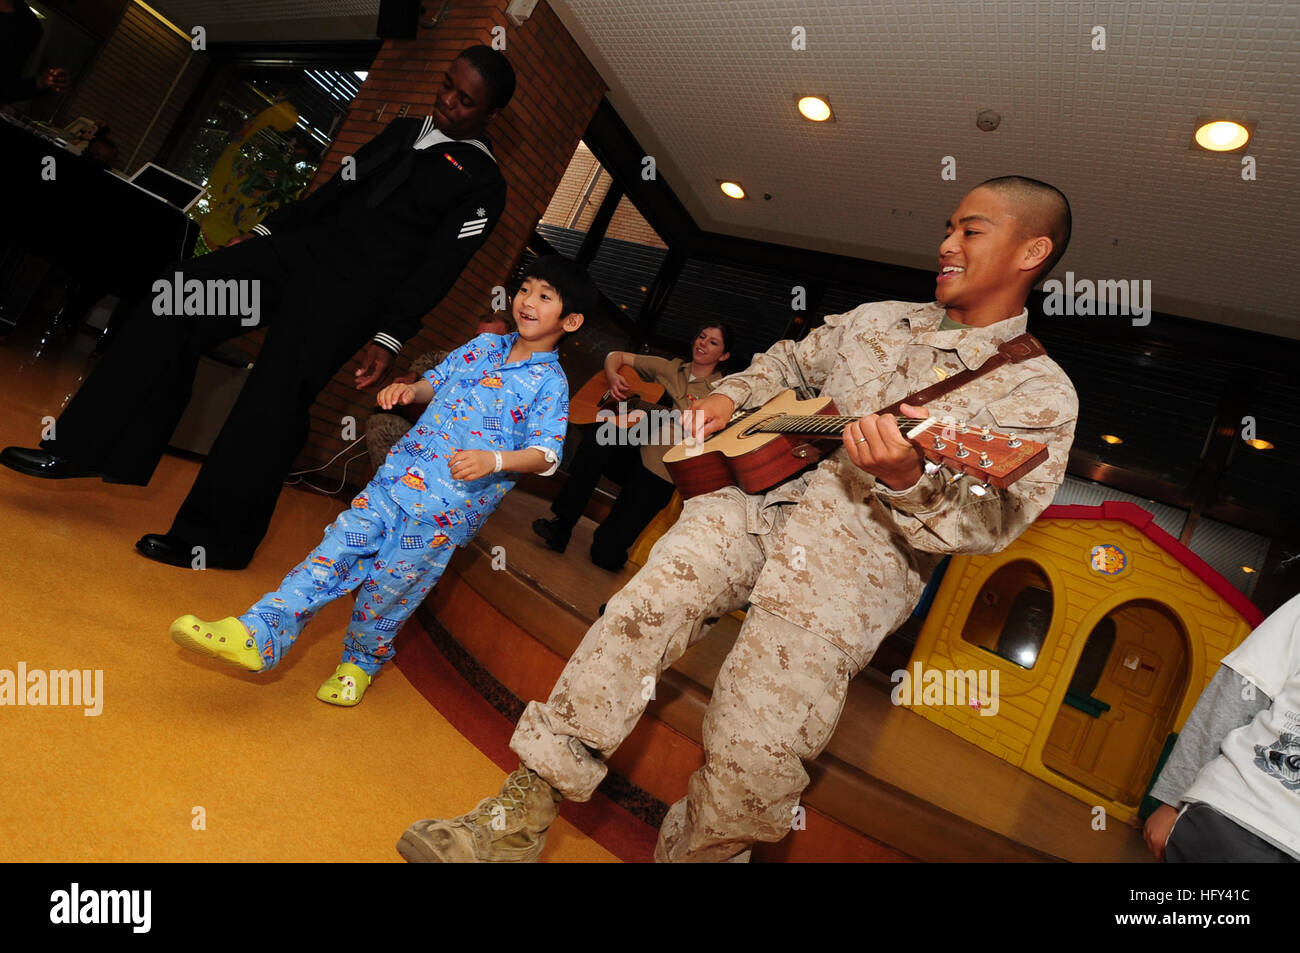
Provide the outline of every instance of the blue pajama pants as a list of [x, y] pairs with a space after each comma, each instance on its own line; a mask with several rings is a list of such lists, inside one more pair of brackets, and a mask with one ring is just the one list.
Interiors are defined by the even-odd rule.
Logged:
[[392, 643], [398, 630], [439, 579], [456, 547], [436, 526], [408, 516], [383, 489], [371, 485], [326, 530], [321, 544], [284, 577], [278, 590], [268, 593], [240, 617], [260, 648], [264, 671], [276, 667], [318, 609], [360, 587], [340, 660], [353, 663], [372, 676], [395, 654]]

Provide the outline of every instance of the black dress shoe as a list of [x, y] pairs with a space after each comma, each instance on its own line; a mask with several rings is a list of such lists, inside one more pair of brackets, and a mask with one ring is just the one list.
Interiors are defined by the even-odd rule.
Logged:
[[49, 479], [96, 477], [102, 476], [98, 471], [70, 461], [40, 449], [32, 449], [10, 446], [0, 452], [0, 464], [26, 475]]
[[[202, 544], [196, 544], [168, 534], [147, 534], [137, 541], [136, 546], [137, 551], [144, 556], [153, 560], [182, 568], [200, 568], [195, 566], [196, 555], [194, 549]], [[202, 568], [213, 568], [239, 570], [246, 568], [250, 558], [239, 559], [220, 552], [215, 552], [204, 547]]]
[[545, 543], [549, 549], [561, 553], [565, 551], [569, 539], [570, 533], [560, 528], [560, 523], [558, 519], [549, 521], [539, 518], [533, 522], [532, 529]]
[[627, 560], [627, 554], [614, 555], [598, 550], [593, 546], [590, 552], [589, 557], [592, 563], [600, 568], [616, 573], [621, 571]]

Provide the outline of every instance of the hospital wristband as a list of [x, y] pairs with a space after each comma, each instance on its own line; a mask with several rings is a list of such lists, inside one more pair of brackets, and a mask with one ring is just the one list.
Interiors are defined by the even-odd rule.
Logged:
[[502, 470], [503, 462], [501, 451], [493, 451], [493, 454], [495, 462], [495, 466], [493, 472], [499, 472]]

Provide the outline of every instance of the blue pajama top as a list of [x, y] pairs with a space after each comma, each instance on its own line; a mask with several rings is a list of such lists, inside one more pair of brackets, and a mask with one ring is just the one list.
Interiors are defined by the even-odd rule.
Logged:
[[[387, 490], [397, 504], [412, 517], [434, 525], [456, 545], [465, 545], [516, 482], [518, 474], [504, 470], [470, 482], [451, 478], [449, 458], [462, 449], [509, 451], [538, 448], [553, 465], [544, 476], [557, 469], [566, 436], [569, 394], [567, 380], [555, 352], [534, 353], [525, 362], [505, 362], [518, 334], [513, 333], [506, 335], [482, 334], [455, 350], [423, 377], [433, 385], [434, 396], [418, 421], [393, 447], [371, 483]], [[352, 505], [365, 508], [364, 492]]]

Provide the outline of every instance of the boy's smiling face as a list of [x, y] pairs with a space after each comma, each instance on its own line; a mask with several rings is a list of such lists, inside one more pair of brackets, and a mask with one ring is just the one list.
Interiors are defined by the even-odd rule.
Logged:
[[576, 331], [583, 321], [582, 314], [565, 314], [564, 304], [560, 294], [550, 283], [531, 276], [525, 278], [512, 303], [512, 311], [519, 337], [528, 342], [540, 341], [550, 338], [557, 341], [563, 333]]

